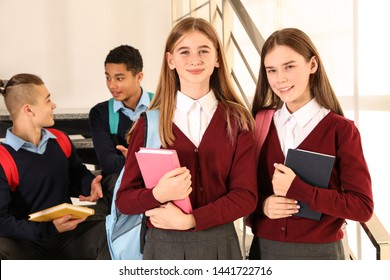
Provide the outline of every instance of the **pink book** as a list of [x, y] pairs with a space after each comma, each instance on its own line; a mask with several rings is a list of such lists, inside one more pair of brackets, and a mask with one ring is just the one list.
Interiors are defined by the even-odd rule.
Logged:
[[[135, 154], [146, 188], [152, 188], [156, 186], [161, 177], [167, 173], [167, 172], [179, 167], [180, 167], [180, 163], [177, 154], [175, 150], [164, 149], [144, 148], [140, 148], [139, 152], [136, 152]], [[192, 209], [191, 202], [188, 196], [187, 198], [173, 201], [183, 212], [187, 213], [192, 213]]]

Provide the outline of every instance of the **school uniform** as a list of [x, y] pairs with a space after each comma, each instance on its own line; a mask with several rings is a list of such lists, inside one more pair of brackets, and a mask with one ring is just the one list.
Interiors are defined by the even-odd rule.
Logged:
[[[91, 183], [94, 177], [77, 156], [76, 150], [72, 145], [72, 153], [68, 159], [55, 139], [55, 136], [43, 128], [42, 133], [42, 139], [37, 147], [24, 141], [8, 130], [4, 145], [14, 159], [19, 173], [19, 185], [13, 193], [8, 184], [2, 167], [0, 167], [0, 259], [22, 259], [87, 258], [91, 259], [102, 258], [110, 259], [105, 235], [104, 222], [85, 222], [74, 230], [66, 233], [59, 233], [52, 222], [33, 222], [28, 220], [28, 215], [34, 212], [66, 202], [71, 203], [70, 196], [82, 195], [89, 196]], [[67, 242], [77, 236], [84, 240], [83, 244]], [[93, 239], [83, 238], [92, 232], [95, 237]], [[71, 247], [74, 254], [69, 254]]]
[[[195, 133], [189, 130], [195, 123], [188, 120], [185, 115], [190, 118], [195, 105], [190, 103], [185, 95], [178, 92], [176, 102], [176, 107], [173, 128], [175, 139], [173, 145], [167, 148], [176, 150], [181, 164], [190, 170], [193, 189], [189, 196], [192, 204], [196, 227], [187, 231], [174, 231], [157, 229], [148, 221], [148, 230], [144, 253], [144, 259], [242, 259], [237, 236], [232, 221], [248, 214], [254, 210], [257, 200], [255, 157], [253, 132], [238, 129], [233, 120], [232, 124], [235, 132], [234, 143], [231, 143], [227, 137], [227, 124], [224, 107], [216, 100], [212, 91], [200, 100], [191, 103], [198, 102], [204, 112], [204, 116], [199, 116], [201, 124], [199, 130], [201, 135], [199, 145], [196, 140], [191, 140]], [[145, 189], [140, 171], [137, 165], [131, 164], [135, 159], [134, 153], [138, 151], [144, 142], [145, 119], [141, 116], [136, 126], [130, 141], [128, 155], [121, 185], [117, 195], [117, 207], [122, 213], [129, 214], [143, 213], [148, 210], [161, 205], [154, 197], [151, 189]]]
[[115, 173], [119, 174], [125, 163], [125, 158], [122, 153], [122, 152], [116, 149], [116, 145], [121, 145], [127, 148], [128, 144], [126, 136], [133, 123], [138, 119], [139, 115], [147, 109], [150, 103], [150, 100], [146, 91], [142, 89], [142, 94], [139, 102], [135, 110], [125, 108], [122, 102], [114, 100], [113, 107], [113, 112], [119, 112], [118, 132], [115, 136], [111, 135], [110, 130], [109, 118], [108, 101], [101, 102], [92, 107], [89, 113], [89, 121], [94, 147], [103, 175], [109, 175]]
[[359, 131], [353, 122], [322, 107], [314, 99], [292, 115], [296, 118], [294, 132], [297, 138], [292, 147], [335, 156], [335, 161], [331, 175], [328, 190], [306, 184], [297, 175], [285, 196], [308, 204], [311, 209], [323, 213], [319, 221], [294, 216], [280, 219], [270, 219], [263, 213], [263, 205], [266, 198], [273, 194], [272, 179], [274, 171], [273, 163], [284, 163], [287, 150], [285, 139], [288, 134], [283, 127], [290, 117], [285, 107], [276, 111], [258, 161], [258, 181], [259, 199], [257, 209], [251, 216], [252, 231], [255, 237], [250, 258], [285, 259], [327, 259], [332, 258], [343, 259], [343, 252], [341, 246], [341, 241], [343, 237], [342, 226], [346, 219], [364, 222], [370, 219], [373, 212], [373, 200], [370, 175], [363, 153]]

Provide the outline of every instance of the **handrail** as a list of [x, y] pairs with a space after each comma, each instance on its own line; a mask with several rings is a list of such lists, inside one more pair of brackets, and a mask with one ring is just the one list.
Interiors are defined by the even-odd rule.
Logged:
[[261, 54], [261, 49], [265, 41], [263, 37], [261, 35], [259, 31], [243, 5], [240, 0], [229, 0], [230, 3], [237, 16], [246, 32], [251, 40], [259, 55]]
[[249, 108], [250, 110], [251, 106], [251, 102], [250, 102], [245, 94], [244, 93], [243, 95], [244, 91], [241, 86], [235, 73], [233, 69], [231, 72], [232, 77], [234, 80], [239, 90], [242, 94], [243, 99], [248, 109]]
[[374, 213], [369, 221], [364, 223], [360, 223], [360, 224], [366, 233], [372, 243], [376, 249], [377, 259], [380, 260], [390, 260], [390, 236], [378, 218]]
[[257, 77], [252, 70], [243, 52], [242, 51], [240, 46], [233, 34], [231, 34], [231, 38], [234, 45], [236, 47], [239, 54], [252, 79], [254, 83], [257, 83]]
[[[188, 13], [184, 14], [181, 16], [177, 18], [173, 19], [173, 24], [174, 24], [183, 19], [187, 17], [191, 16], [191, 14], [195, 12], [208, 5], [209, 3], [209, 1], [206, 2], [201, 5], [197, 6], [194, 9], [190, 9], [190, 11]], [[172, 6], [174, 6], [175, 0], [172, 0]]]

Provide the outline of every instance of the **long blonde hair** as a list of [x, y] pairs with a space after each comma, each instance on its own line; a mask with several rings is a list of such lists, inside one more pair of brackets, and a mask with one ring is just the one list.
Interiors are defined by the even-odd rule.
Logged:
[[234, 133], [231, 121], [233, 119], [239, 129], [253, 130], [254, 126], [254, 122], [249, 110], [246, 108], [238, 97], [231, 82], [223, 49], [221, 42], [216, 31], [211, 24], [203, 19], [190, 17], [182, 20], [175, 25], [171, 31], [167, 39], [162, 64], [159, 81], [155, 93], [155, 95], [149, 107], [149, 110], [156, 109], [160, 109], [160, 119], [159, 132], [163, 148], [172, 145], [175, 139], [172, 127], [172, 123], [175, 107], [175, 98], [178, 90], [180, 90], [180, 81], [176, 70], [171, 70], [168, 65], [165, 55], [168, 52], [172, 52], [177, 42], [185, 35], [195, 30], [202, 33], [210, 39], [217, 51], [219, 67], [215, 68], [210, 80], [210, 89], [212, 89], [219, 103], [223, 105], [225, 109], [228, 126], [227, 131], [228, 138], [233, 142], [234, 138]]

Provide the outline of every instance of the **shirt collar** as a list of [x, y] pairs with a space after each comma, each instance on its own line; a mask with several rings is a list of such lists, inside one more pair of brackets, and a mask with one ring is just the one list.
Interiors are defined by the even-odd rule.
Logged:
[[[27, 148], [36, 147], [30, 142], [28, 142], [24, 140], [12, 133], [11, 128], [8, 128], [6, 134], [5, 140], [3, 141], [4, 143], [9, 145], [16, 151], [17, 151], [21, 148]], [[50, 138], [55, 139], [56, 137], [49, 131], [45, 129], [42, 129], [42, 135], [38, 148], [44, 144], [46, 144], [49, 139]]]
[[[148, 108], [150, 104], [150, 99], [147, 91], [145, 91], [141, 86], [142, 93], [139, 101], [135, 109], [136, 112], [139, 108], [145, 107]], [[120, 101], [114, 100], [113, 108], [114, 112], [118, 112], [117, 111], [122, 109], [125, 110], [129, 110], [133, 112], [133, 110], [125, 107], [122, 101]]]
[[322, 107], [316, 100], [314, 97], [313, 99], [306, 104], [301, 108], [292, 114], [289, 112], [287, 108], [285, 102], [283, 105], [280, 111], [280, 124], [283, 125], [285, 124], [292, 115], [295, 119], [298, 125], [302, 128], [306, 126], [310, 121], [318, 112]]
[[176, 99], [176, 109], [180, 111], [184, 114], [187, 114], [193, 106], [194, 102], [198, 102], [201, 106], [203, 111], [208, 115], [213, 113], [215, 108], [218, 104], [218, 101], [215, 96], [212, 90], [211, 91], [199, 99], [195, 100], [189, 97], [183, 93], [179, 91], [177, 92]]

